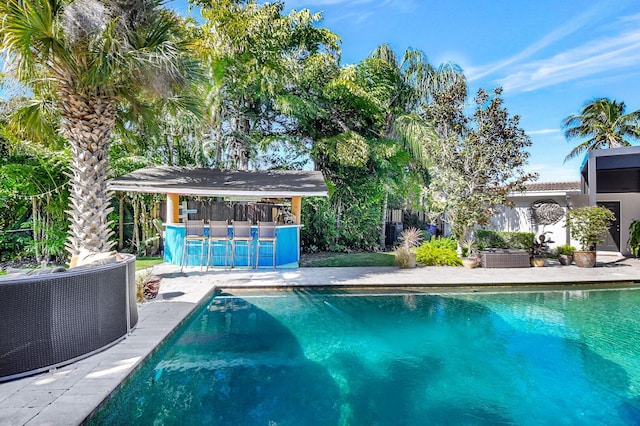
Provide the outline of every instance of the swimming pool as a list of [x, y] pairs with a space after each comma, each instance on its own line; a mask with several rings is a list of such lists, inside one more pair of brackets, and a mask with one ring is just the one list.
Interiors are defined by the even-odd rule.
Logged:
[[210, 301], [168, 340], [93, 419], [94, 424], [322, 425], [508, 424], [640, 424], [640, 289], [541, 292], [420, 294], [409, 292], [386, 294], [293, 292], [241, 297], [220, 294]]

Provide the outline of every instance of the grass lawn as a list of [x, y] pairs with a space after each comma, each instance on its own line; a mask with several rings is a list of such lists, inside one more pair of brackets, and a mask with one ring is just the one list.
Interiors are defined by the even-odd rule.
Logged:
[[139, 270], [152, 267], [153, 266], [163, 263], [163, 259], [160, 257], [151, 257], [147, 258], [137, 258], [136, 261], [136, 270]]
[[363, 266], [367, 267], [372, 266], [393, 266], [395, 257], [393, 252], [374, 252], [352, 253], [344, 253], [322, 252], [323, 253], [303, 254], [301, 258], [300, 266], [305, 267], [350, 267]]

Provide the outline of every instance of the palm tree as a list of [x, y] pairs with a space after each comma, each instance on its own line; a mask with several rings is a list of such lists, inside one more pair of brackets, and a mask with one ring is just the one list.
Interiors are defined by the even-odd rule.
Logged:
[[[433, 94], [441, 87], [457, 84], [466, 87], [466, 78], [456, 66], [447, 65], [436, 68], [431, 65], [423, 52], [411, 49], [406, 50], [401, 61], [387, 44], [382, 44], [365, 61], [363, 65], [368, 69], [375, 86], [368, 88], [382, 104], [380, 106], [385, 117], [380, 137], [395, 140], [411, 155], [415, 169], [425, 171], [429, 164], [428, 148], [436, 137], [436, 124], [422, 114], [433, 100]], [[391, 176], [383, 176], [389, 173], [383, 168], [381, 178], [385, 187], [380, 225], [380, 246], [384, 249], [386, 213], [388, 197], [395, 179]]]
[[199, 75], [197, 64], [188, 57], [185, 43], [181, 40], [182, 22], [177, 15], [161, 7], [162, 0], [5, 0], [0, 3], [0, 23], [3, 37], [0, 46], [18, 81], [53, 103], [59, 111], [62, 131], [69, 141], [72, 158], [70, 184], [71, 199], [69, 210], [71, 221], [67, 249], [74, 256], [84, 249], [95, 252], [108, 251], [115, 244], [109, 241], [112, 231], [107, 217], [111, 210], [111, 195], [107, 188], [109, 162], [107, 153], [111, 140], [111, 135], [121, 110], [132, 109], [144, 117], [147, 100], [172, 94]]
[[572, 115], [563, 120], [564, 135], [567, 139], [578, 138], [588, 138], [580, 143], [566, 156], [565, 161], [575, 157], [583, 152], [596, 149], [621, 147], [631, 145], [628, 139], [640, 139], [640, 110], [625, 114], [625, 103], [605, 98], [599, 98], [586, 103], [580, 114]]

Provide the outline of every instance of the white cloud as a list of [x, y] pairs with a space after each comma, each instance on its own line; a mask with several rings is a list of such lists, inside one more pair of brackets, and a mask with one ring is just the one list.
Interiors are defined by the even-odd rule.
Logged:
[[556, 133], [560, 132], [560, 129], [538, 129], [540, 130], [527, 131], [526, 133], [529, 135], [539, 135]]
[[473, 81], [494, 73], [504, 68], [527, 58], [546, 47], [566, 37], [586, 25], [595, 17], [599, 16], [604, 5], [602, 4], [593, 7], [570, 21], [565, 25], [553, 31], [534, 43], [530, 45], [515, 55], [498, 62], [478, 67], [473, 67], [465, 70], [469, 81]]
[[364, 22], [375, 14], [372, 10], [368, 12], [354, 12], [344, 13], [339, 16], [334, 18], [333, 21], [344, 21], [346, 20], [352, 23], [357, 24]]
[[[465, 69], [470, 82], [500, 72], [503, 76], [496, 80], [506, 91], [513, 93], [530, 91], [562, 83], [579, 80], [616, 80], [619, 75], [637, 71], [637, 65], [640, 61], [640, 13], [611, 19], [611, 15], [630, 2], [623, 0], [612, 7], [611, 3], [600, 2], [558, 29], [551, 32], [513, 56], [494, 63]], [[544, 58], [531, 60], [529, 58], [574, 33], [582, 35], [582, 44]], [[598, 31], [601, 35], [606, 32], [606, 36], [593, 37]]]
[[529, 91], [561, 83], [575, 80], [607, 72], [626, 72], [631, 68], [635, 68], [640, 61], [640, 28], [635, 28], [622, 34], [597, 40], [593, 40], [580, 46], [545, 59], [534, 61], [517, 66], [511, 74], [498, 81], [506, 91], [513, 92]]
[[[346, 0], [315, 0], [307, 1], [303, 0], [297, 1], [294, 0], [286, 2], [286, 6], [294, 8], [307, 8], [317, 6], [321, 6], [339, 4], [347, 4], [345, 5], [351, 4], [355, 2], [362, 3], [363, 0], [357, 0], [353, 2]], [[364, 2], [372, 1], [374, 0], [364, 0]]]

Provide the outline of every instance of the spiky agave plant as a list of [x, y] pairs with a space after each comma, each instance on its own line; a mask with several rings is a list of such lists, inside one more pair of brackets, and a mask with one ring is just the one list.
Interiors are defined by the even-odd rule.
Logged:
[[404, 268], [409, 267], [412, 250], [417, 247], [422, 243], [422, 231], [416, 228], [413, 227], [403, 230], [399, 237], [399, 244], [396, 250], [395, 257], [395, 261], [398, 266]]

